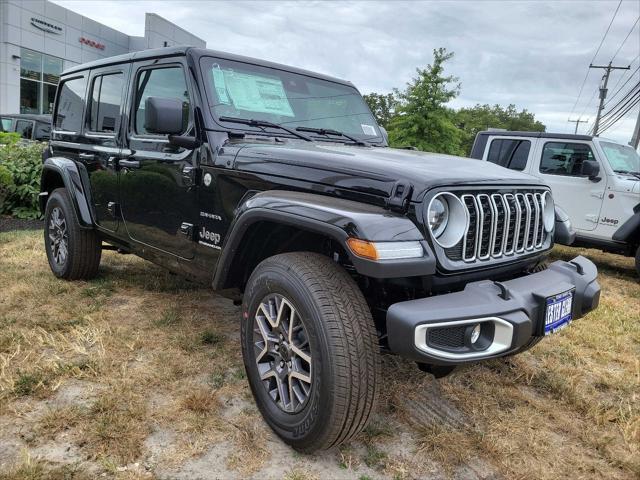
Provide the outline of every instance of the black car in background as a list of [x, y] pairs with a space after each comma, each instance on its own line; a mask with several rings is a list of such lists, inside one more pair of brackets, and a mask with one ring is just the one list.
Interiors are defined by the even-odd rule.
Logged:
[[51, 115], [21, 114], [2, 114], [0, 117], [0, 132], [15, 132], [20, 134], [23, 139], [42, 141], [48, 141], [50, 137], [51, 125]]

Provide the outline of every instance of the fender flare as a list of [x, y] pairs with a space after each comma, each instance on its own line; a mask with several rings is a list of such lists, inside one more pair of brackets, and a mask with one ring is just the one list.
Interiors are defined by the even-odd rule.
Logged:
[[44, 215], [47, 199], [53, 188], [50, 187], [56, 177], [60, 178], [64, 186], [69, 193], [72, 204], [80, 227], [86, 229], [90, 229], [94, 227], [93, 218], [90, 199], [83, 185], [82, 177], [88, 178], [85, 167], [73, 161], [63, 157], [50, 157], [44, 161], [41, 180], [39, 199], [40, 210]]
[[640, 208], [637, 208], [637, 211], [622, 224], [615, 232], [612, 237], [613, 241], [624, 242], [634, 245], [640, 243]]
[[[348, 255], [357, 272], [373, 278], [393, 278], [429, 275], [435, 273], [436, 267], [435, 257], [420, 231], [412, 221], [405, 216], [391, 212], [381, 207], [323, 195], [289, 191], [266, 191], [254, 195], [240, 204], [225, 240], [213, 279], [213, 288], [217, 290], [222, 289], [233, 266], [235, 256], [249, 228], [257, 222], [269, 221], [286, 225], [326, 236], [340, 244]], [[345, 244], [349, 237], [372, 241], [420, 241], [425, 252], [422, 258], [394, 260], [374, 261], [355, 256]]]
[[554, 242], [564, 245], [571, 245], [575, 241], [576, 233], [572, 227], [570, 219], [567, 213], [562, 208], [555, 204], [555, 219]]

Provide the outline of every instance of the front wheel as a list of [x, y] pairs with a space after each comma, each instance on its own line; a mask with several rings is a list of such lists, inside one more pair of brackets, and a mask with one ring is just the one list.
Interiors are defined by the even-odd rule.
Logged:
[[241, 333], [243, 356], [249, 382], [258, 407], [270, 427], [286, 442], [298, 450], [306, 452], [329, 448], [350, 439], [364, 428], [377, 400], [380, 365], [377, 337], [370, 311], [364, 298], [354, 281], [344, 270], [328, 258], [312, 253], [286, 253], [266, 259], [253, 272], [245, 290]]
[[55, 276], [69, 280], [94, 278], [97, 274], [101, 256], [101, 242], [94, 230], [88, 229], [81, 229], [77, 221], [67, 190], [63, 188], [58, 188], [51, 193], [46, 204], [44, 232], [45, 247], [50, 267]]

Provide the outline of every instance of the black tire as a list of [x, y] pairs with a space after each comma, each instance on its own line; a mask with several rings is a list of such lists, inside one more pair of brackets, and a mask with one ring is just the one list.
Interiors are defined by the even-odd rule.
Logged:
[[[288, 444], [301, 452], [310, 452], [335, 446], [350, 439], [364, 428], [377, 402], [380, 367], [379, 348], [376, 332], [369, 308], [360, 290], [347, 272], [328, 258], [314, 253], [299, 252], [276, 255], [265, 260], [252, 272], [244, 294], [241, 335], [244, 362], [249, 382], [258, 407], [269, 426]], [[285, 411], [269, 393], [264, 384], [273, 380], [261, 380], [256, 359], [273, 358], [266, 353], [267, 337], [263, 336], [265, 346], [261, 351], [257, 313], [264, 300], [273, 296], [286, 298], [298, 315], [310, 357], [309, 368], [310, 387], [304, 402], [298, 401], [298, 411]], [[275, 362], [270, 361], [269, 374], [276, 371]], [[281, 343], [280, 352], [288, 348]]]
[[[44, 239], [46, 252], [50, 267], [56, 277], [69, 280], [84, 279], [91, 279], [97, 275], [101, 254], [101, 242], [94, 229], [81, 229], [78, 223], [75, 211], [72, 205], [67, 192], [65, 188], [58, 188], [49, 195], [45, 211]], [[66, 240], [66, 249], [60, 249], [61, 240], [56, 243], [55, 238]], [[62, 224], [65, 229], [57, 226]], [[57, 221], [61, 218], [61, 222]]]
[[638, 276], [640, 276], [640, 245], [639, 245], [636, 251], [635, 260], [635, 265]]

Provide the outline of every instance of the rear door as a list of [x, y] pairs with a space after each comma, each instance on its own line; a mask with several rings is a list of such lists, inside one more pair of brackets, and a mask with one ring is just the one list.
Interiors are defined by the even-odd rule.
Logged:
[[[586, 160], [597, 161], [589, 142], [573, 140], [550, 140], [541, 141], [537, 156], [539, 160], [534, 168], [538, 171], [532, 173], [539, 177], [543, 182], [551, 187], [555, 203], [561, 207], [569, 216], [573, 227], [577, 231], [591, 231], [596, 228], [606, 187], [606, 175], [602, 173], [603, 178], [593, 182], [586, 176], [581, 174], [582, 163]], [[601, 172], [605, 172], [604, 167], [600, 165]]]
[[133, 64], [127, 139], [127, 149], [123, 151], [122, 158], [119, 162], [121, 208], [127, 231], [132, 240], [184, 258], [193, 258], [195, 250], [193, 238], [197, 202], [195, 180], [198, 150], [190, 150], [169, 145], [168, 136], [150, 133], [145, 128], [145, 102], [148, 97], [179, 98], [183, 103], [183, 134], [193, 134], [194, 128], [191, 88], [183, 58], [170, 58], [159, 60], [139, 62]]
[[130, 66], [129, 63], [92, 70], [89, 78], [83, 136], [79, 155], [87, 170], [91, 187], [91, 195], [97, 224], [103, 229], [114, 233], [119, 228], [117, 159], [121, 156], [123, 137], [123, 120]]

